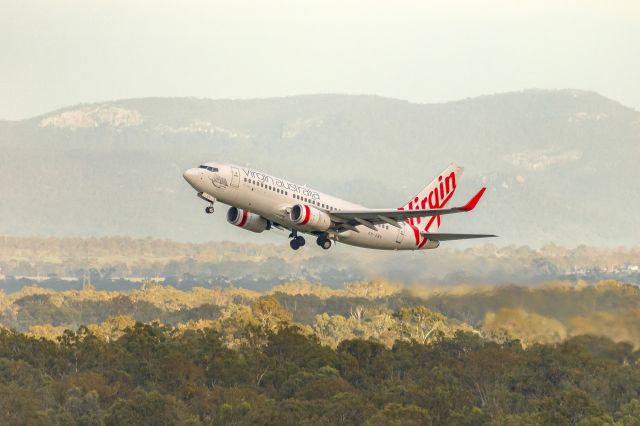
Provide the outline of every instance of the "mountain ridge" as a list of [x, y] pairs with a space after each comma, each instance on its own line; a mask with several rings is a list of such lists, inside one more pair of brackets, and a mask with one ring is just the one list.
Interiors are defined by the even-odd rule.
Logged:
[[640, 159], [640, 113], [594, 92], [571, 89], [553, 90], [530, 89], [442, 103], [420, 104], [372, 95], [304, 95], [292, 97], [232, 100], [149, 97], [71, 106], [25, 120], [0, 122], [0, 144], [5, 154], [0, 161], [0, 194], [0, 233], [11, 235], [43, 234], [56, 236], [129, 235], [200, 241], [212, 237], [256, 241], [263, 238], [228, 226], [221, 214], [209, 221], [200, 212], [202, 206], [182, 180], [181, 171], [202, 161], [217, 160], [249, 166], [373, 207], [400, 205], [452, 161], [465, 166], [465, 175], [453, 202], [464, 201], [480, 185], [489, 186], [488, 195], [475, 213], [443, 221], [443, 232], [488, 232], [502, 234], [501, 244], [540, 244], [555, 242], [569, 246], [584, 244], [631, 244], [638, 239], [639, 220], [624, 212], [640, 209], [634, 164]]
[[189, 96], [171, 96], [167, 97], [155, 96], [147, 96], [115, 99], [99, 101], [84, 102], [62, 106], [47, 112], [22, 119], [6, 119], [0, 118], [0, 123], [20, 123], [39, 119], [73, 109], [90, 107], [108, 104], [154, 101], [152, 102], [176, 101], [228, 103], [232, 102], [237, 103], [248, 102], [273, 101], [299, 99], [300, 100], [322, 98], [333, 98], [337, 97], [352, 98], [378, 99], [384, 101], [394, 101], [415, 106], [435, 106], [456, 104], [474, 100], [481, 101], [513, 95], [532, 95], [537, 93], [546, 94], [568, 94], [582, 96], [593, 96], [634, 112], [638, 112], [638, 110], [591, 90], [567, 88], [563, 89], [551, 89], [530, 88], [519, 90], [493, 93], [438, 102], [423, 102], [413, 101], [381, 95], [369, 94], [313, 93], [284, 96], [246, 98], [216, 98]]

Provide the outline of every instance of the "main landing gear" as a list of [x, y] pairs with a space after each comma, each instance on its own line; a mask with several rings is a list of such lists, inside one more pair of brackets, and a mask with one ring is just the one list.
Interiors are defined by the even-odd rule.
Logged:
[[[304, 246], [306, 242], [303, 236], [298, 235], [295, 229], [289, 236], [291, 239], [290, 243], [290, 247], [294, 250], [298, 250], [300, 247]], [[317, 245], [321, 247], [326, 250], [331, 248], [332, 244], [331, 240], [324, 235], [319, 235], [316, 241]]]
[[290, 242], [290, 247], [294, 250], [298, 250], [298, 249], [306, 244], [306, 242], [303, 236], [299, 236], [293, 233], [289, 236], [292, 237], [292, 238]]
[[318, 246], [319, 246], [326, 250], [330, 248], [332, 244], [331, 240], [329, 240], [326, 236], [322, 235], [318, 237], [316, 242]]

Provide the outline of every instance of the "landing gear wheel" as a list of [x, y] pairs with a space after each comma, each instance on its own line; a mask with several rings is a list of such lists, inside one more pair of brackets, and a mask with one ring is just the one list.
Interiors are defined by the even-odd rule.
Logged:
[[298, 246], [301, 247], [305, 245], [306, 243], [305, 238], [301, 236], [297, 236], [291, 241], [296, 241]]
[[297, 250], [301, 247], [300, 246], [297, 241], [297, 238], [295, 238], [290, 241], [290, 246], [293, 250]]
[[330, 248], [332, 244], [330, 240], [324, 236], [319, 236], [316, 242], [318, 246], [319, 246], [326, 250]]
[[205, 212], [208, 214], [210, 214], [214, 213], [214, 208], [213, 206], [209, 206], [205, 208]]

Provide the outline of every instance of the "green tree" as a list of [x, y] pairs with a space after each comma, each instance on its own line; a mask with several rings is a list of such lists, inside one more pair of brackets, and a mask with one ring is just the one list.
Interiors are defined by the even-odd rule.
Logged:
[[632, 400], [625, 404], [621, 406], [619, 410], [616, 414], [616, 418], [625, 426], [640, 426], [640, 400], [636, 399], [632, 399]]
[[108, 413], [105, 418], [106, 425], [144, 425], [167, 426], [180, 424], [181, 425], [196, 425], [200, 424], [199, 420], [188, 412], [188, 410], [184, 404], [172, 397], [160, 394], [156, 392], [147, 393], [139, 389], [133, 392], [127, 399], [119, 399], [109, 408]]
[[551, 397], [545, 398], [539, 403], [537, 416], [539, 421], [543, 424], [559, 424], [578, 425], [581, 421], [600, 416], [605, 414], [600, 406], [585, 392], [578, 389], [571, 389], [564, 392], [557, 397]]
[[257, 300], [252, 306], [253, 313], [258, 320], [262, 328], [268, 330], [275, 330], [281, 323], [290, 321], [292, 317], [291, 313], [282, 307], [276, 298], [269, 296]]
[[92, 391], [85, 393], [79, 388], [73, 388], [69, 390], [67, 398], [64, 404], [64, 409], [71, 414], [77, 426], [98, 426], [103, 424], [101, 417], [101, 411], [98, 399], [98, 395], [96, 391]]
[[424, 344], [434, 339], [437, 335], [436, 331], [438, 327], [442, 327], [446, 318], [444, 315], [433, 311], [426, 307], [422, 306], [407, 308], [401, 308], [395, 315], [398, 321], [398, 326], [400, 331], [400, 335], [406, 338], [415, 340], [420, 343]]
[[422, 408], [415, 405], [402, 406], [402, 404], [394, 403], [386, 404], [383, 409], [377, 411], [375, 415], [370, 418], [366, 423], [367, 426], [407, 426], [411, 425], [416, 426], [430, 426], [432, 423], [428, 410]]

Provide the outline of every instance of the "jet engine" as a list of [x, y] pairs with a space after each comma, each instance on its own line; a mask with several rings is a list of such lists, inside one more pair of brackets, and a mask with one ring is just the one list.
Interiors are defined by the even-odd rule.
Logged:
[[260, 233], [271, 228], [271, 223], [262, 217], [256, 214], [234, 207], [230, 207], [226, 215], [228, 223], [253, 232]]
[[299, 227], [317, 231], [325, 231], [329, 229], [331, 225], [331, 218], [327, 213], [305, 204], [296, 204], [291, 208], [290, 215], [290, 220]]

